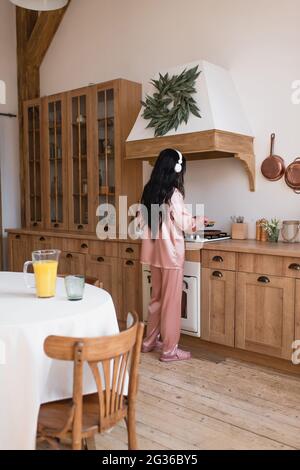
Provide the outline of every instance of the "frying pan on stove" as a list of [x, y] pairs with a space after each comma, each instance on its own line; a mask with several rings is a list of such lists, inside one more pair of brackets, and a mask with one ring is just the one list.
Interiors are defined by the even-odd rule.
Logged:
[[287, 168], [285, 174], [285, 180], [287, 185], [294, 190], [295, 193], [300, 194], [300, 157], [297, 157]]
[[271, 145], [270, 154], [263, 162], [261, 167], [261, 171], [264, 177], [271, 181], [277, 181], [282, 178], [285, 172], [285, 164], [283, 158], [277, 155], [274, 155], [274, 149], [275, 135], [273, 132], [271, 135]]

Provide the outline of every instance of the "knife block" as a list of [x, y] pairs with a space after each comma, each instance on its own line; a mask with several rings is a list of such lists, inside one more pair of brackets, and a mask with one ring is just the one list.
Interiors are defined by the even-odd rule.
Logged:
[[237, 240], [244, 240], [248, 238], [248, 224], [246, 223], [233, 223], [232, 226], [232, 239]]

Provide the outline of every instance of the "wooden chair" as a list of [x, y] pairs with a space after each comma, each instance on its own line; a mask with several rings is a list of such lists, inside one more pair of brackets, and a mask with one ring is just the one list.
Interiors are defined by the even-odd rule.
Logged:
[[[100, 280], [94, 277], [89, 276], [85, 276], [85, 283], [103, 289], [104, 287], [102, 282], [100, 282]], [[58, 277], [64, 278], [69, 275], [67, 274], [59, 274]]]
[[[132, 313], [133, 321], [130, 328], [114, 336], [95, 338], [77, 338], [50, 336], [45, 340], [44, 349], [48, 357], [59, 360], [74, 362], [73, 398], [45, 404], [40, 407], [37, 437], [38, 441], [46, 441], [58, 450], [60, 440], [71, 438], [73, 450], [77, 450], [95, 448], [94, 440], [95, 435], [111, 428], [123, 418], [126, 422], [128, 437], [128, 448], [132, 450], [137, 449], [137, 442], [135, 424], [135, 413], [138, 382], [138, 371], [144, 326], [139, 320], [137, 313]], [[97, 393], [83, 396], [83, 366], [87, 363], [93, 375], [97, 389]], [[127, 372], [129, 373], [128, 394], [124, 395], [124, 389]], [[102, 369], [102, 373], [98, 372]]]

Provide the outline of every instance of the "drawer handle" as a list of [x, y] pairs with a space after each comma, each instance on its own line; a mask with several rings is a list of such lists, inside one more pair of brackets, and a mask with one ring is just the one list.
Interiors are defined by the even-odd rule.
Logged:
[[289, 269], [297, 271], [300, 271], [300, 264], [296, 263], [293, 263], [289, 265]]
[[270, 279], [266, 276], [260, 276], [257, 280], [258, 282], [266, 284], [270, 283]]
[[37, 221], [36, 223], [35, 221], [33, 224], [33, 227], [37, 227], [38, 225]]
[[215, 256], [211, 259], [215, 262], [220, 262], [220, 263], [224, 261], [222, 257], [220, 256]]
[[21, 236], [20, 235], [17, 235], [16, 234], [15, 239], [20, 240], [21, 238]]
[[84, 249], [88, 249], [88, 245], [86, 243], [82, 243], [84, 244], [81, 244], [81, 248]]
[[128, 260], [127, 262], [126, 260], [126, 265], [129, 266], [133, 266], [134, 264], [134, 262], [130, 260]]
[[85, 227], [81, 224], [77, 226], [78, 230], [83, 230], [84, 228]]
[[41, 236], [43, 237], [39, 237], [41, 238], [38, 240], [42, 242], [46, 240], [45, 237]]
[[134, 251], [131, 247], [127, 247], [129, 248], [126, 248], [126, 253], [134, 253]]
[[224, 277], [223, 276], [223, 274], [219, 271], [215, 271], [211, 274], [215, 277], [220, 278]]
[[103, 262], [106, 260], [102, 257], [98, 257], [97, 260], [99, 263]]
[[59, 228], [60, 225], [57, 223], [55, 223], [54, 226], [54, 228]]
[[69, 252], [66, 256], [66, 258], [71, 259], [73, 258], [73, 255], [70, 253]]

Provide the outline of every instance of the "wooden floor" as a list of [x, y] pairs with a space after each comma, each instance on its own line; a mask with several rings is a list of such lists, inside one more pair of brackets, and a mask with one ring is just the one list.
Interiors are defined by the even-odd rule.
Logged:
[[[300, 380], [295, 377], [284, 375], [274, 371], [253, 365], [219, 357], [202, 354], [187, 362], [168, 364], [159, 363], [157, 353], [142, 355], [142, 362], [140, 372], [140, 387], [137, 417], [137, 426], [140, 449], [150, 450], [217, 449], [275, 449], [280, 450], [300, 448]], [[121, 450], [127, 448], [125, 426], [121, 425], [96, 439], [98, 449]]]

